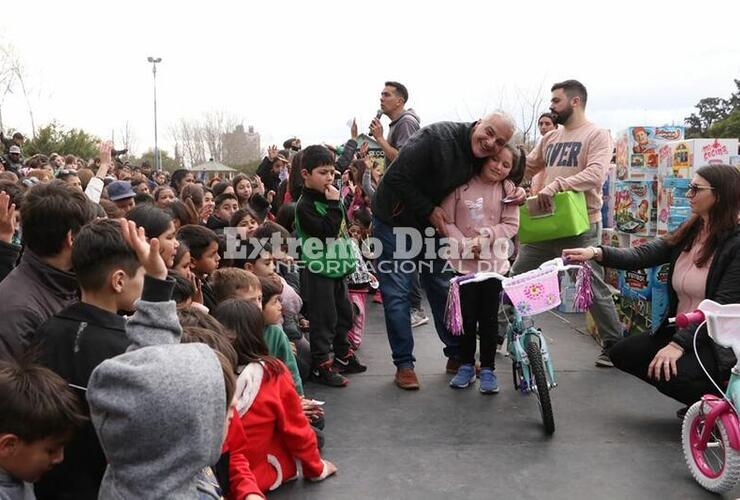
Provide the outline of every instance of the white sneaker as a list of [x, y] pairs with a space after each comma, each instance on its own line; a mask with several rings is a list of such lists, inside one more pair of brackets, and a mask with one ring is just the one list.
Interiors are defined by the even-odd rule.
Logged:
[[411, 327], [414, 328], [425, 324], [429, 322], [429, 318], [426, 315], [422, 310], [411, 310]]

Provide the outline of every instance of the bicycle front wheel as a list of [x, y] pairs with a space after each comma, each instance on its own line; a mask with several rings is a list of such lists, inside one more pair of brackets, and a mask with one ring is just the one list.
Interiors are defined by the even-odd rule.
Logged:
[[544, 364], [539, 343], [539, 342], [531, 337], [526, 346], [525, 350], [528, 357], [531, 376], [530, 386], [537, 399], [543, 423], [547, 434], [553, 434], [555, 430], [554, 418]]
[[703, 402], [699, 401], [690, 407], [684, 418], [682, 428], [682, 442], [685, 459], [691, 474], [699, 484], [708, 490], [717, 493], [724, 493], [733, 489], [740, 479], [740, 453], [731, 447], [727, 430], [722, 420], [718, 418], [715, 422], [711, 432], [710, 438], [704, 450], [699, 450], [697, 445], [705, 428], [705, 414], [702, 410]]

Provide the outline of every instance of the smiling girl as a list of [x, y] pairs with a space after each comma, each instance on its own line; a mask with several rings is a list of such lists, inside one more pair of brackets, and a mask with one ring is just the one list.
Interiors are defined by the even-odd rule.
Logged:
[[[513, 195], [524, 173], [525, 153], [507, 145], [495, 155], [487, 159], [482, 165], [477, 175], [447, 196], [441, 206], [450, 222], [445, 225], [451, 241], [450, 264], [459, 275], [492, 270], [504, 275], [508, 270], [509, 240], [517, 233], [519, 224], [519, 210], [515, 203], [505, 203], [506, 198]], [[466, 285], [460, 288], [460, 298], [463, 321], [463, 334], [461, 340], [461, 365], [449, 386], [455, 388], [465, 388], [476, 380], [474, 367], [477, 335], [480, 335], [480, 392], [486, 394], [498, 392], [498, 386], [494, 370], [494, 365], [498, 334], [497, 315], [501, 285], [498, 280], [493, 279]], [[499, 244], [506, 241], [506, 248]]]

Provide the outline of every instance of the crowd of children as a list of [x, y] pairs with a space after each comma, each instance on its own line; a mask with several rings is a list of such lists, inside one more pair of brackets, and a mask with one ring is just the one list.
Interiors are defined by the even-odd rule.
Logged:
[[[365, 295], [374, 290], [375, 278], [369, 273], [360, 248], [370, 229], [369, 200], [361, 188], [364, 161], [352, 139], [339, 159], [325, 146], [312, 146], [301, 150], [270, 148], [257, 176], [204, 182], [185, 169], [168, 175], [116, 161], [108, 144], [102, 144], [99, 161], [74, 163], [63, 171], [39, 154], [16, 169], [0, 172], [0, 287], [2, 315], [13, 320], [0, 325], [0, 390], [4, 403], [0, 418], [0, 490], [2, 498], [134, 498], [257, 498], [298, 476], [319, 481], [335, 473], [337, 468], [319, 454], [325, 437], [323, 405], [305, 394], [306, 381], [345, 387], [348, 374], [366, 371], [355, 353], [362, 340]], [[300, 269], [288, 249], [291, 237], [322, 242], [337, 239], [354, 250], [338, 271], [332, 267]], [[352, 173], [342, 197], [334, 182], [341, 168]], [[230, 254], [230, 240], [237, 243], [237, 255]], [[327, 251], [319, 260], [331, 264]]]
[[[382, 172], [353, 139], [345, 144], [340, 157], [323, 145], [306, 147], [292, 138], [281, 152], [272, 146], [256, 175], [203, 181], [184, 169], [167, 174], [113, 160], [110, 143], [101, 145], [99, 162], [83, 163], [43, 177], [39, 173], [58, 169], [40, 154], [26, 162], [34, 164], [0, 174], [0, 314], [7, 319], [0, 326], [0, 395], [0, 496], [7, 498], [86, 498], [259, 498], [298, 476], [319, 482], [337, 471], [321, 454], [324, 438], [323, 405], [306, 395], [307, 380], [338, 388], [349, 384], [348, 375], [367, 370], [356, 354], [363, 341], [366, 299], [380, 294], [366, 242], [372, 230], [371, 203]], [[518, 211], [502, 203], [521, 178], [523, 155], [507, 147], [484, 164], [479, 175], [444, 201], [450, 217], [450, 234], [473, 252], [473, 260], [497, 237], [511, 237], [517, 231]], [[497, 391], [493, 362], [496, 343], [495, 318], [476, 305], [479, 293], [492, 300], [497, 287], [461, 297], [466, 323], [464, 365], [450, 385], [463, 388], [474, 379], [473, 362], [478, 334], [481, 339], [481, 392]], [[300, 267], [290, 251], [291, 238], [298, 241]], [[460, 273], [469, 272], [464, 260], [455, 264]]]

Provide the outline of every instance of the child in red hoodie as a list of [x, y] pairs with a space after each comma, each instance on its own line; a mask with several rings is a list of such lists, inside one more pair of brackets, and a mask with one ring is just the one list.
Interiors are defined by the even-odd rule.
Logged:
[[[338, 469], [330, 462], [322, 459], [319, 453], [316, 437], [303, 411], [301, 400], [297, 392], [290, 372], [280, 360], [270, 357], [262, 333], [263, 327], [255, 327], [254, 331], [241, 329], [238, 333], [235, 343], [239, 363], [236, 391], [237, 402], [236, 407], [247, 440], [246, 455], [259, 487], [263, 492], [272, 491], [285, 482], [296, 479], [299, 474], [297, 463], [301, 465], [303, 476], [308, 480], [319, 481], [335, 473]], [[262, 323], [262, 315], [258, 308], [249, 308], [256, 315], [246, 323], [258, 325]], [[226, 441], [228, 445], [233, 436], [228, 436]]]

